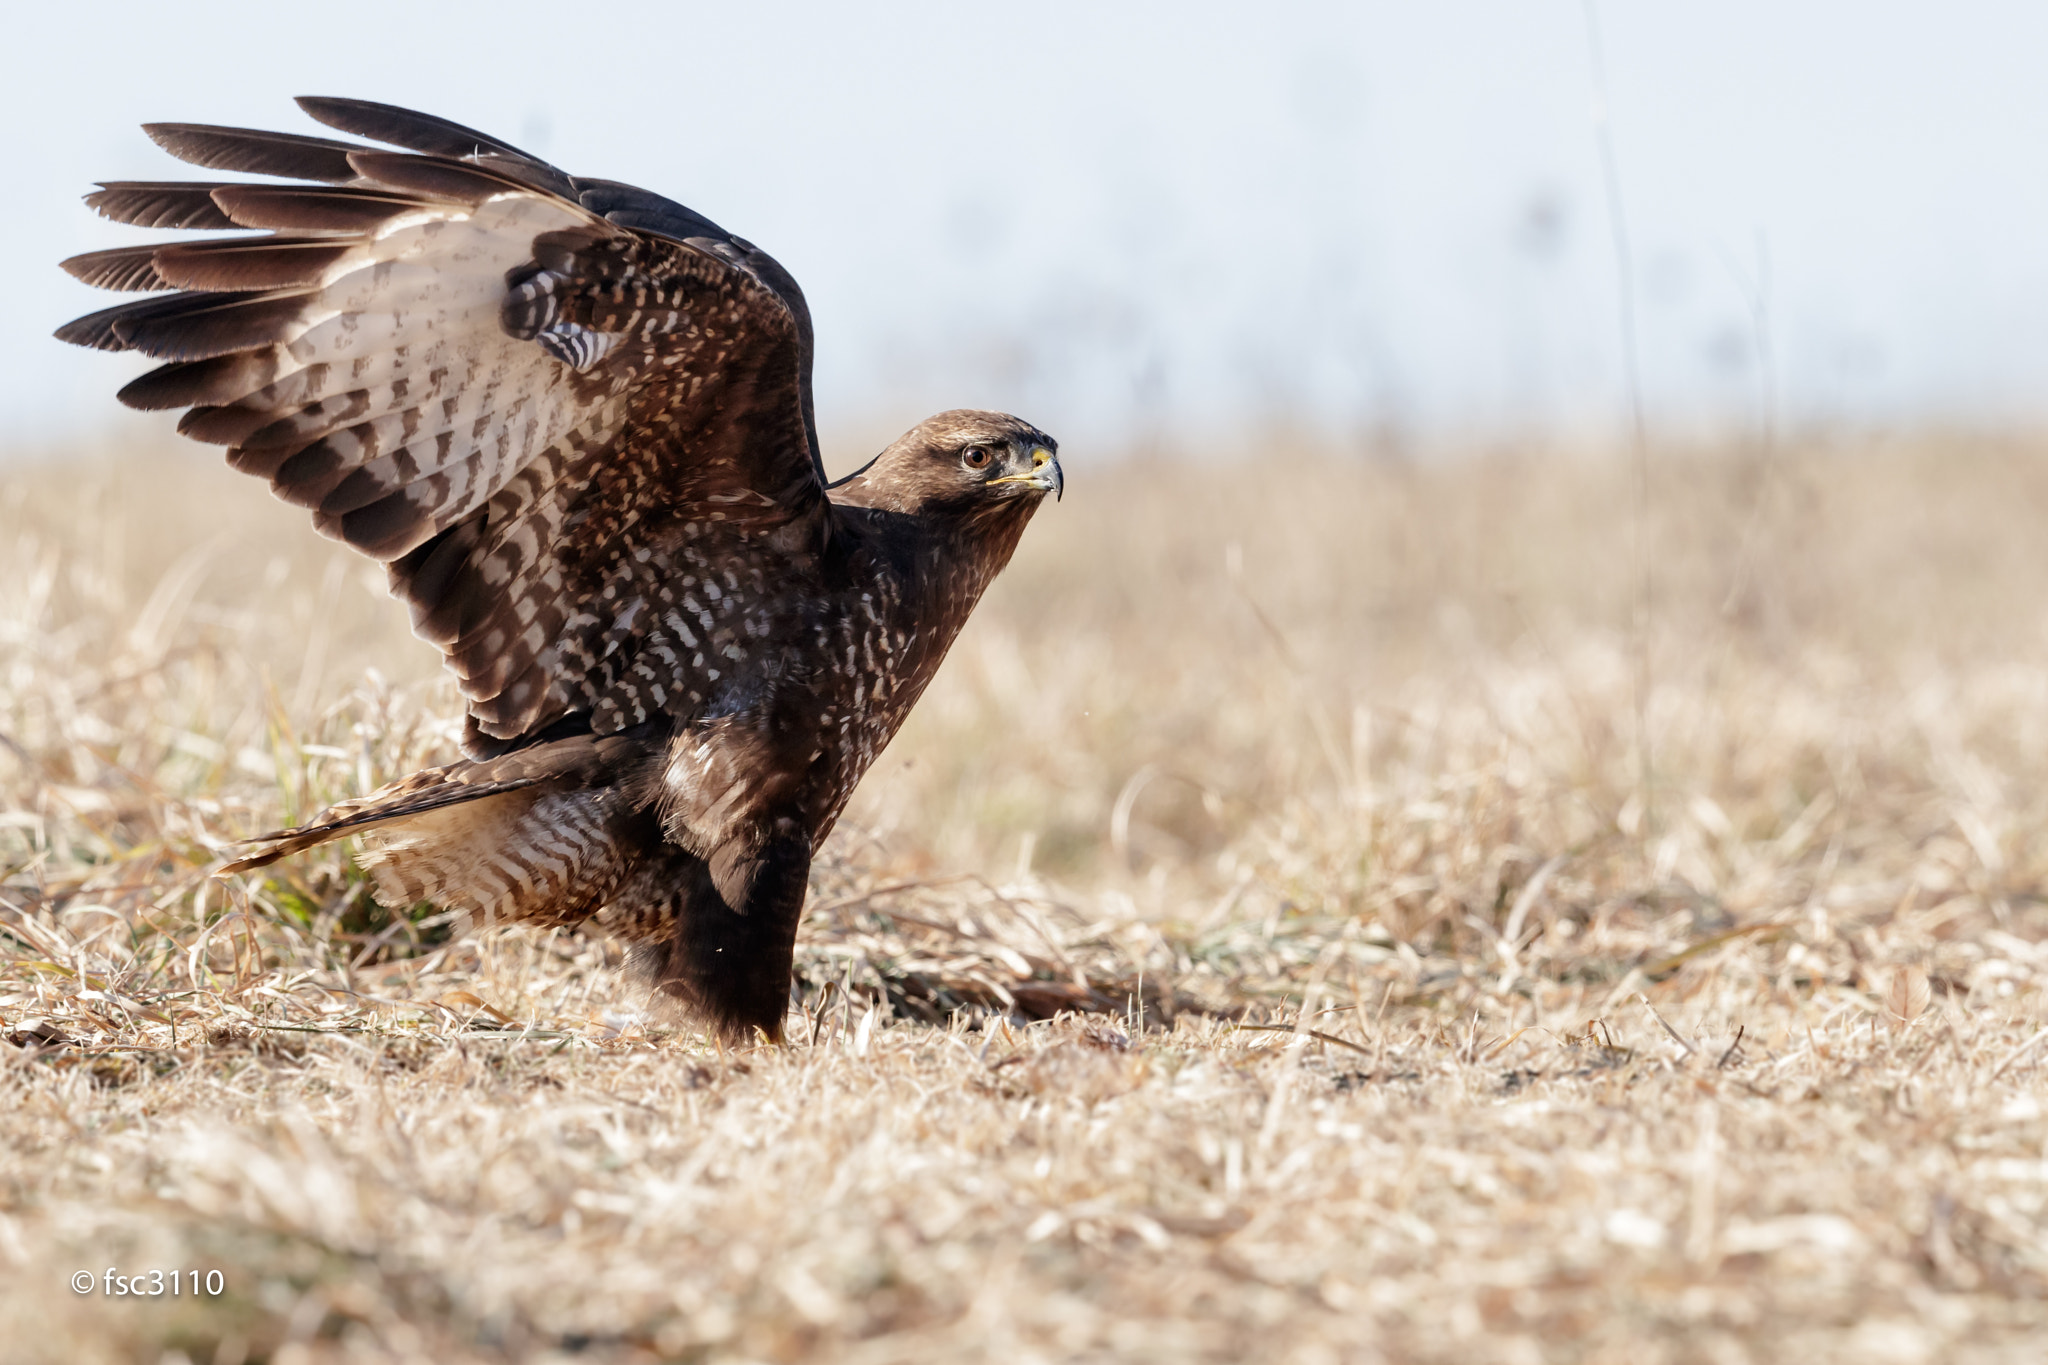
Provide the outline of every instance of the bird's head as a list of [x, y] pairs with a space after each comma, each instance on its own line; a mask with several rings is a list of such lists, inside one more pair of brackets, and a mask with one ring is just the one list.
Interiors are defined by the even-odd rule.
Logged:
[[865, 469], [845, 482], [845, 499], [893, 511], [968, 517], [1029, 512], [1049, 490], [1058, 498], [1064, 489], [1055, 440], [1017, 417], [994, 412], [957, 409], [926, 419], [893, 443]]

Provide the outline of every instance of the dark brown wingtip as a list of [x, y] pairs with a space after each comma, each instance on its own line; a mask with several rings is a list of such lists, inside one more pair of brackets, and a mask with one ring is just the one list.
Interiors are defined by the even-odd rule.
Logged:
[[294, 101], [308, 116], [330, 128], [415, 152], [459, 159], [492, 153], [547, 167], [546, 161], [481, 132], [434, 115], [379, 102], [333, 96], [300, 96]]
[[177, 293], [118, 308], [108, 326], [122, 346], [165, 361], [200, 361], [266, 346], [278, 340], [280, 332], [304, 307], [305, 289], [273, 292], [209, 292]]
[[274, 379], [279, 363], [275, 348], [238, 353], [203, 361], [177, 362], [160, 366], [130, 382], [117, 395], [120, 401], [131, 408], [150, 411], [229, 403], [259, 389]]
[[52, 335], [60, 341], [96, 350], [119, 351], [130, 349], [129, 344], [116, 333], [115, 324], [133, 305], [123, 304], [77, 318], [55, 330]]
[[90, 286], [118, 292], [155, 291], [173, 287], [162, 275], [155, 265], [155, 246], [113, 248], [80, 254], [61, 261], [59, 267], [75, 279]]
[[102, 182], [98, 190], [83, 197], [85, 204], [101, 216], [115, 222], [153, 229], [197, 230], [227, 230], [237, 226], [213, 199], [212, 192], [221, 187], [217, 182], [114, 182]]
[[162, 149], [181, 160], [208, 169], [340, 183], [354, 179], [347, 154], [364, 148], [330, 139], [252, 129], [185, 123], [153, 123], [143, 125], [143, 131]]

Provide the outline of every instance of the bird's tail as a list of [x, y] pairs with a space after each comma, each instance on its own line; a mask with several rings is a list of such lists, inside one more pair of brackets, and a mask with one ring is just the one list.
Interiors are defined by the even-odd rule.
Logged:
[[264, 833], [241, 842], [251, 851], [216, 870], [222, 877], [267, 866], [285, 857], [343, 837], [408, 820], [456, 805], [507, 794], [537, 785], [536, 777], [478, 781], [467, 771], [483, 765], [465, 762], [412, 774], [363, 797], [347, 799], [325, 808], [307, 824]]
[[307, 824], [246, 840], [249, 852], [219, 868], [218, 876], [247, 871], [334, 839], [360, 834], [366, 839], [362, 863], [371, 875], [377, 901], [393, 910], [428, 902], [467, 913], [479, 920], [571, 924], [600, 907], [626, 871], [614, 826], [635, 808], [634, 761], [646, 750], [619, 737], [576, 736], [482, 761], [468, 760], [413, 774], [371, 794], [332, 805]]

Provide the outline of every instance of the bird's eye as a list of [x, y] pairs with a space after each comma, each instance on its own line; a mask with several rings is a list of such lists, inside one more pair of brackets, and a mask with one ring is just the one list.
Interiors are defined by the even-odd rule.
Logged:
[[962, 455], [962, 462], [968, 469], [979, 470], [985, 468], [991, 463], [992, 457], [990, 452], [985, 447], [973, 446], [966, 449]]

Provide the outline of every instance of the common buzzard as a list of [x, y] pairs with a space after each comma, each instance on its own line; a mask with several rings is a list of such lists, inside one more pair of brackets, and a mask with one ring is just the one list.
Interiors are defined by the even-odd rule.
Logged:
[[401, 150], [294, 134], [180, 124], [145, 129], [170, 154], [204, 168], [289, 182], [118, 182], [86, 198], [105, 217], [139, 227], [260, 232], [91, 252], [63, 263], [78, 279], [113, 290], [166, 291], [68, 323], [62, 340], [166, 361], [120, 391], [138, 409], [185, 409], [180, 432], [228, 447], [227, 461], [313, 513], [315, 528], [384, 563], [417, 633], [440, 648], [467, 701], [463, 761], [416, 774], [257, 841], [236, 871], [345, 835], [364, 834], [378, 899], [395, 910], [428, 900], [487, 920], [594, 926], [627, 939], [652, 989], [728, 1037], [780, 1034], [809, 863], [861, 777], [899, 727], [1060, 471], [1052, 438], [1007, 414], [954, 410], [921, 422], [851, 477], [826, 483], [812, 414], [812, 325], [798, 285], [770, 256], [678, 203], [620, 183], [576, 177], [496, 139], [428, 115], [364, 101], [306, 97], [299, 106], [324, 125]]

